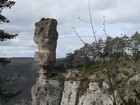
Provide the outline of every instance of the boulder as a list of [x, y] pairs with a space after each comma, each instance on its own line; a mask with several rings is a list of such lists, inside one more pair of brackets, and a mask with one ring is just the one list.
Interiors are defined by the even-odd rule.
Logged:
[[76, 104], [78, 100], [78, 91], [80, 83], [80, 81], [66, 81], [65, 80], [63, 93], [61, 103], [60, 105], [76, 105]]
[[63, 86], [63, 82], [58, 80], [44, 80], [46, 81], [39, 82], [32, 87], [32, 92], [31, 90], [32, 96], [32, 105], [60, 105], [61, 98], [62, 96]]

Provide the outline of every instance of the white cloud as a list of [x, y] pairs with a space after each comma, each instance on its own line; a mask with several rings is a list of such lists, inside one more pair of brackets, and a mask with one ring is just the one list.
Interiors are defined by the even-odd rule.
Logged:
[[[35, 22], [39, 21], [42, 17], [50, 18], [54, 18], [57, 19], [58, 23], [58, 30], [59, 36], [57, 52], [58, 57], [66, 56], [65, 55], [65, 53], [67, 53], [76, 49], [77, 49], [82, 46], [82, 44], [78, 38], [76, 37], [74, 32], [71, 27], [75, 27], [80, 35], [88, 42], [92, 42], [94, 40], [91, 40], [92, 34], [90, 29], [90, 25], [78, 20], [78, 16], [79, 17], [86, 21], [89, 21], [88, 2], [88, 0], [73, 0], [75, 1], [67, 0], [32, 0], [15, 0], [16, 2], [15, 6], [14, 6], [9, 10], [7, 9], [3, 11], [3, 14], [7, 16], [11, 23], [7, 24], [1, 24], [0, 27], [8, 32], [13, 33], [18, 33], [19, 35], [16, 40], [11, 40], [6, 42], [2, 42], [0, 46], [0, 50], [1, 50], [0, 56], [34, 56], [34, 54], [36, 47], [35, 43], [33, 42], [34, 26]], [[103, 16], [106, 16], [106, 27], [109, 34], [114, 36], [122, 33], [125, 34], [131, 34], [136, 31], [139, 30], [140, 24], [140, 18], [139, 20], [140, 12], [140, 5], [139, 7], [140, 1], [138, 0], [90, 0], [90, 4], [91, 8], [93, 23], [94, 23], [94, 27], [97, 32], [97, 36], [98, 38], [103, 37], [102, 24], [103, 22]], [[88, 35], [87, 37], [85, 36]]]

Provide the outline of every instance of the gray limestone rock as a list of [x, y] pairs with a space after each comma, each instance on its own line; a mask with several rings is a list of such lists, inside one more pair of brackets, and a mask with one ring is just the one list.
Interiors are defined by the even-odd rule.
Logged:
[[55, 19], [51, 19], [47, 18], [47, 19], [44, 18], [39, 21], [40, 22], [35, 23], [35, 29], [34, 38], [34, 42], [37, 44], [38, 50], [39, 51], [35, 52], [35, 56], [34, 58], [37, 63], [40, 67], [39, 74], [39, 78], [37, 82], [32, 88], [32, 105], [59, 105], [61, 100], [61, 96], [63, 88], [63, 84], [61, 81], [57, 80], [51, 80], [46, 77], [50, 75], [49, 74], [50, 70], [52, 70], [52, 68], [55, 64], [56, 58], [56, 50], [58, 35], [56, 28], [57, 28], [57, 22]]
[[110, 97], [105, 94], [99, 93], [99, 91], [94, 91], [96, 92], [87, 93], [83, 95], [80, 97], [78, 105], [113, 105], [113, 102]]
[[76, 104], [78, 100], [78, 91], [80, 83], [80, 81], [65, 81], [63, 93], [61, 103], [60, 105], [76, 105]]
[[47, 80], [45, 81], [39, 82], [32, 87], [32, 92], [31, 90], [32, 94], [32, 105], [60, 105], [61, 98], [62, 96], [63, 86], [63, 82], [58, 80]]
[[87, 89], [86, 93], [79, 97], [79, 101], [78, 105], [113, 105], [113, 99], [111, 95], [105, 94], [104, 94], [100, 88], [99, 89], [98, 83], [94, 82], [90, 82], [89, 85], [88, 89]]
[[139, 82], [140, 80], [140, 73], [136, 75], [129, 79], [128, 84], [129, 85], [131, 85], [131, 81], [134, 82], [132, 81]]
[[34, 38], [34, 42], [37, 44], [38, 50], [39, 51], [35, 52], [35, 56], [34, 58], [37, 63], [41, 68], [39, 74], [39, 80], [46, 79], [47, 77], [47, 75], [51, 69], [55, 64], [56, 58], [56, 50], [58, 35], [56, 27], [57, 29], [57, 21], [54, 19], [46, 18], [48, 19], [42, 18], [39, 22], [35, 23], [35, 29]]
[[80, 76], [80, 71], [76, 69], [72, 70], [70, 68], [65, 76], [67, 78], [76, 78]]

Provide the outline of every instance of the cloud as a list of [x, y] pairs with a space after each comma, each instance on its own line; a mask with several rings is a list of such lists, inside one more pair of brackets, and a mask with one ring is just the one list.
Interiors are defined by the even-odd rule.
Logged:
[[[66, 55], [65, 54], [79, 48], [83, 45], [75, 35], [74, 31], [73, 31], [72, 27], [76, 27], [75, 28], [80, 36], [88, 42], [90, 43], [94, 40], [92, 37], [91, 26], [88, 24], [78, 19], [78, 17], [79, 17], [84, 20], [89, 22], [88, 0], [77, 0], [73, 1], [69, 0], [40, 0], [42, 1], [36, 0], [15, 0], [16, 4], [10, 9], [6, 9], [3, 11], [3, 15], [7, 16], [8, 18], [11, 22], [8, 24], [2, 24], [0, 25], [1, 29], [2, 29], [10, 33], [17, 33], [19, 34], [15, 40], [12, 40], [0, 43], [0, 49], [1, 51], [0, 56], [34, 56], [34, 53], [36, 49], [36, 45], [33, 41], [34, 30], [35, 26], [34, 27], [35, 22], [39, 21], [42, 17], [49, 18], [53, 18], [57, 19], [58, 23], [58, 31], [59, 35], [57, 53], [57, 57], [61, 57]], [[97, 32], [97, 37], [99, 38], [103, 37], [104, 32], [102, 31], [103, 27], [103, 16], [107, 17], [106, 18], [106, 26], [108, 34], [113, 36], [118, 35], [122, 34], [120, 33], [127, 34], [131, 34], [138, 30], [139, 30], [140, 24], [139, 15], [140, 17], [140, 6], [139, 8], [140, 1], [138, 0], [89, 0], [90, 2], [90, 8], [91, 10], [94, 27]]]
[[[84, 46], [84, 45], [76, 35], [74, 36], [61, 36], [63, 37], [60, 36], [58, 40], [57, 50], [56, 53], [57, 51], [57, 55], [58, 59], [60, 57], [65, 57], [66, 53], [75, 52], [73, 51], [77, 49], [78, 51], [79, 48]], [[85, 43], [92, 43], [93, 41], [93, 36], [89, 35], [87, 36], [83, 36], [81, 37]]]
[[101, 15], [102, 14], [107, 16], [108, 19], [109, 17], [108, 21], [111, 22], [115, 23], [119, 22], [126, 23], [124, 22], [131, 23], [135, 23], [140, 22], [140, 20], [138, 18], [140, 15], [140, 11], [139, 7], [140, 1], [136, 0], [121, 0], [123, 1], [119, 0], [117, 1], [119, 2], [117, 2], [115, 7], [109, 8], [105, 10], [101, 11], [100, 11], [98, 15]]

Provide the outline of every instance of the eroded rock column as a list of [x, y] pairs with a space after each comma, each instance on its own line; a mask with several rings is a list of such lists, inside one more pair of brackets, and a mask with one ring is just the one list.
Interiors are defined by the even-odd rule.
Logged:
[[44, 19], [44, 18], [40, 20], [40, 21], [35, 24], [35, 30], [34, 41], [37, 45], [38, 46], [38, 50], [39, 51], [35, 52], [35, 60], [40, 67], [39, 74], [39, 81], [41, 81], [47, 78], [48, 75], [49, 77], [49, 72], [54, 65], [56, 60], [56, 50], [58, 35], [56, 28], [57, 26], [57, 21], [54, 19], [48, 19], [50, 18]]
[[35, 24], [35, 31], [34, 40], [37, 45], [39, 51], [35, 52], [35, 60], [40, 67], [39, 74], [39, 79], [38, 79], [36, 84], [33, 86], [31, 91], [32, 95], [32, 105], [58, 105], [60, 104], [63, 88], [63, 82], [59, 80], [54, 80], [49, 77], [53, 66], [54, 66], [56, 59], [56, 50], [58, 35], [56, 28], [57, 26], [57, 21], [54, 19], [41, 19], [40, 21]]

